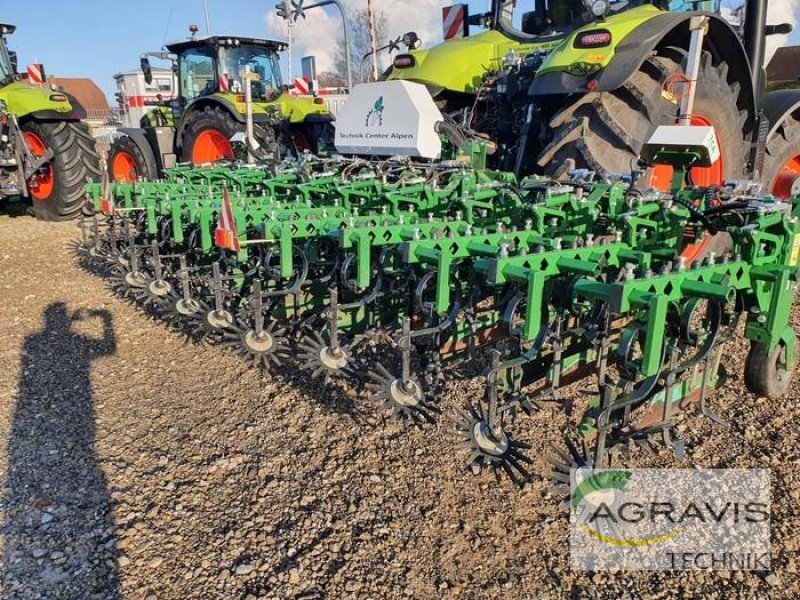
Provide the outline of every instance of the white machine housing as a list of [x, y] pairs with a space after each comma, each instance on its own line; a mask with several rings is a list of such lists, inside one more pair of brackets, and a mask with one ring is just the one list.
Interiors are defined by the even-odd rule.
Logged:
[[699, 155], [700, 159], [692, 166], [709, 167], [720, 158], [720, 151], [714, 127], [704, 126], [666, 125], [657, 128], [648, 142], [643, 145], [641, 152], [641, 159], [650, 164], [658, 164], [658, 154], [663, 151], [668, 151], [677, 153], [690, 152]]
[[427, 159], [437, 159], [441, 157], [442, 145], [436, 126], [443, 118], [426, 87], [421, 84], [403, 81], [387, 81], [356, 85], [337, 116], [335, 144], [339, 153], [346, 154], [389, 156], [401, 155]]

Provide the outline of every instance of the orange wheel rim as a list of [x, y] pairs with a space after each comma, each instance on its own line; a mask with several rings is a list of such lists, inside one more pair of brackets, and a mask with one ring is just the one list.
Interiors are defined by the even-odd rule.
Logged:
[[[47, 164], [40, 172], [32, 176], [28, 182], [28, 188], [31, 195], [36, 201], [44, 201], [49, 200], [53, 192], [55, 185], [55, 179], [52, 164]], [[37, 157], [44, 155], [47, 151], [47, 147], [42, 138], [33, 132], [25, 131], [23, 134], [23, 139], [33, 155]]]
[[[724, 182], [724, 157], [721, 155], [719, 159], [713, 163], [710, 167], [696, 167], [691, 170], [691, 178], [695, 185], [703, 187], [714, 185], [722, 185]], [[649, 186], [660, 191], [669, 191], [671, 188], [673, 173], [672, 167], [667, 165], [656, 165], [650, 169], [649, 182]], [[691, 119], [691, 126], [713, 126], [713, 123], [706, 117], [702, 115], [693, 115]], [[718, 135], [717, 142], [719, 148], [722, 148]]]
[[[724, 182], [724, 157], [721, 151], [722, 147], [719, 138], [715, 131], [717, 146], [720, 150], [720, 158], [708, 167], [696, 167], [691, 170], [691, 177], [695, 185], [703, 187], [714, 185], [721, 186]], [[691, 119], [691, 125], [709, 127], [714, 125], [709, 119], [702, 115], [693, 115]]]
[[118, 183], [134, 183], [138, 178], [138, 171], [136, 161], [132, 155], [124, 151], [116, 153], [112, 161], [112, 176], [114, 181]]
[[800, 194], [800, 154], [787, 161], [782, 167], [773, 182], [770, 190], [771, 194], [779, 198], [788, 199]]
[[192, 162], [196, 165], [215, 162], [221, 160], [234, 158], [234, 154], [233, 149], [230, 143], [222, 133], [216, 130], [209, 129], [203, 131], [197, 136], [192, 149]]

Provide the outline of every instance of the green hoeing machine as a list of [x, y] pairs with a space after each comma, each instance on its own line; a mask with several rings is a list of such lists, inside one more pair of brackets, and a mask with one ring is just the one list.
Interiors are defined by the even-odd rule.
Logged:
[[89, 184], [87, 192], [96, 214], [82, 223], [81, 260], [102, 263], [115, 290], [190, 335], [234, 350], [255, 366], [279, 374], [303, 370], [329, 384], [364, 388], [387, 413], [425, 428], [442, 417], [439, 402], [455, 379], [480, 378], [485, 393], [450, 415], [459, 448], [471, 470], [494, 470], [523, 485], [533, 472], [524, 441], [525, 413], [549, 404], [565, 408], [568, 388], [578, 381], [595, 389], [577, 428], [560, 441], [546, 477], [568, 482], [573, 466], [608, 466], [619, 450], [660, 438], [680, 456], [684, 449], [673, 432], [677, 414], [694, 408], [717, 420], [707, 401], [725, 379], [721, 359], [730, 340], [742, 334], [751, 342], [744, 377], [750, 391], [774, 399], [788, 392], [796, 364], [796, 337], [789, 322], [800, 263], [800, 197], [783, 202], [747, 183], [704, 187], [684, 184], [686, 171], [714, 160], [713, 144], [672, 144], [669, 127], [644, 148], [648, 163], [670, 165], [675, 171], [673, 191], [643, 190], [634, 175], [599, 179], [591, 172], [575, 171], [568, 182], [477, 169], [458, 161], [313, 159], [260, 166], [221, 163], [214, 168], [177, 167], [155, 182]]

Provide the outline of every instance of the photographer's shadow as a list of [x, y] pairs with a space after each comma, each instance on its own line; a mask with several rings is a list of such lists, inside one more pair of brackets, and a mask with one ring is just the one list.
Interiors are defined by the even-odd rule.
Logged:
[[116, 352], [116, 343], [109, 311], [80, 310], [70, 313], [64, 303], [53, 303], [45, 311], [44, 329], [26, 338], [21, 359], [19, 384], [7, 454], [8, 460], [2, 536], [4, 541], [2, 586], [4, 598], [69, 598], [113, 600], [120, 597], [110, 495], [95, 452], [95, 418], [90, 377], [92, 361]]

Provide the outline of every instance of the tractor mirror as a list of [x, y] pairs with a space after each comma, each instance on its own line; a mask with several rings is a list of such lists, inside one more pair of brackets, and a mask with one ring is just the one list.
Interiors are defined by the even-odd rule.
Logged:
[[766, 36], [777, 35], [786, 35], [790, 34], [793, 30], [793, 25], [789, 23], [783, 23], [781, 24], [771, 25], [767, 25], [765, 33]]
[[145, 83], [149, 85], [152, 83], [153, 79], [152, 69], [148, 57], [141, 57], [140, 64], [141, 64], [141, 68], [144, 74]]
[[13, 51], [9, 51], [9, 58], [12, 71], [14, 74], [18, 73], [18, 59], [17, 52]]

